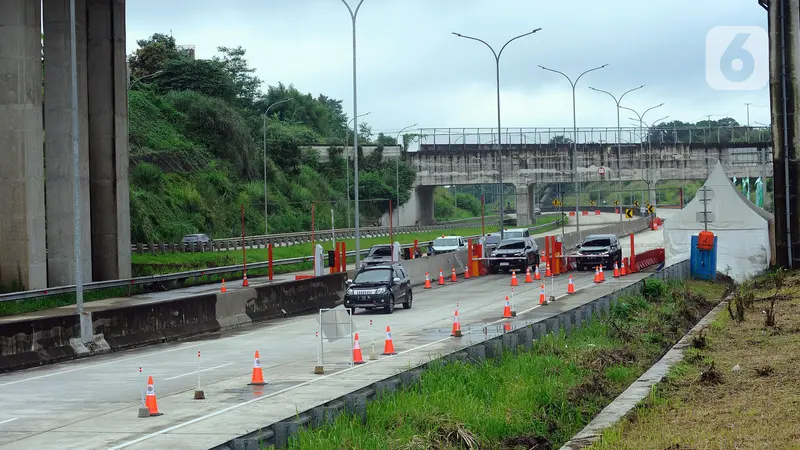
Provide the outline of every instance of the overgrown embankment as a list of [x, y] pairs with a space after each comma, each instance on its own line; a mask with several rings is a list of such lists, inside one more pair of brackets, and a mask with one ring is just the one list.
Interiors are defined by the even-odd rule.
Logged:
[[531, 351], [510, 355], [479, 365], [461, 363], [435, 364], [423, 373], [418, 384], [368, 405], [366, 425], [349, 416], [341, 416], [330, 426], [315, 430], [303, 430], [291, 443], [292, 449], [447, 449], [454, 448], [543, 449], [556, 448], [568, 440], [583, 427], [607, 404], [637, 378], [703, 316], [711, 309], [722, 292], [720, 286], [707, 283], [666, 284], [657, 280], [648, 280], [640, 294], [622, 298], [606, 316], [572, 332], [569, 336], [548, 336], [535, 343]]

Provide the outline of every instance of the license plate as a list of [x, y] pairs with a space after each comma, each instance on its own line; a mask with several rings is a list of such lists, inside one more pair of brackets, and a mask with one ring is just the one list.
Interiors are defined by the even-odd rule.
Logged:
[[510, 264], [507, 262], [501, 262], [500, 265], [503, 266], [507, 266]]

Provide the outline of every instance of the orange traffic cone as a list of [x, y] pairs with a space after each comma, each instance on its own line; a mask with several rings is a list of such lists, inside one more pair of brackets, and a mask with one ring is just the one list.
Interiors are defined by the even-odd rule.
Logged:
[[600, 278], [599, 269], [596, 265], [595, 270], [594, 283], [599, 283], [601, 282]]
[[358, 333], [355, 333], [354, 339], [353, 352], [353, 363], [357, 365], [365, 363], [360, 346], [359, 337]]
[[620, 275], [622, 277], [627, 276], [626, 260], [624, 258], [622, 261], [622, 265]]
[[573, 281], [572, 277], [570, 274], [568, 288], [567, 293], [570, 294], [574, 294], [575, 292], [574, 284]]
[[545, 286], [543, 282], [541, 285], [540, 291], [539, 304], [542, 305], [546, 304], [547, 301], [545, 295]]
[[444, 278], [442, 269], [440, 268], [439, 278], [438, 283], [439, 285], [443, 285], [445, 284], [445, 280]]
[[243, 287], [248, 287], [249, 285], [249, 283], [247, 278], [246, 271], [243, 275], [243, 279], [242, 284]]
[[386, 331], [386, 337], [383, 355], [396, 355], [397, 353], [394, 348], [392, 339], [391, 334], [390, 328], [387, 324]]
[[537, 265], [535, 268], [534, 276], [534, 280], [541, 280], [541, 276]]
[[510, 322], [505, 322], [504, 325], [504, 332], [510, 332], [511, 330], [511, 326]]
[[261, 363], [259, 353], [260, 352], [256, 351], [254, 357], [254, 363], [251, 381], [248, 385], [256, 385], [261, 386], [268, 384], [264, 381]]
[[456, 272], [454, 267], [452, 267], [451, 278], [451, 282], [457, 282], [457, 277]]
[[512, 277], [510, 286], [518, 286], [518, 282], [515, 271], [512, 272]]
[[526, 272], [526, 277], [524, 282], [527, 283], [532, 283], [533, 281], [531, 274], [530, 267], [527, 267]]
[[158, 411], [156, 395], [154, 388], [153, 376], [149, 376], [148, 378], [146, 396], [145, 406], [149, 412], [149, 416], [159, 416], [163, 414]]
[[603, 269], [603, 267], [601, 264], [599, 268], [599, 273], [600, 281], [603, 282], [605, 281]]
[[222, 280], [221, 293], [226, 293], [227, 291], [225, 282], [224, 277]]
[[470, 279], [471, 277], [470, 273], [470, 269], [468, 266], [465, 270], [464, 274], [464, 278], [466, 279]]
[[426, 272], [425, 282], [424, 289], [431, 289], [431, 283], [429, 275], [429, 272]]
[[617, 262], [614, 263], [614, 268], [613, 277], [615, 278], [619, 278], [620, 276], [620, 272], [619, 267]]
[[505, 297], [505, 302], [503, 314], [503, 318], [510, 318], [512, 317], [511, 308], [508, 296]]
[[451, 336], [456, 337], [462, 337], [458, 315], [458, 311], [456, 308], [454, 315], [454, 319], [453, 326], [451, 334]]
[[550, 268], [549, 262], [546, 262], [546, 271], [545, 276], [548, 277], [552, 277], [553, 275]]

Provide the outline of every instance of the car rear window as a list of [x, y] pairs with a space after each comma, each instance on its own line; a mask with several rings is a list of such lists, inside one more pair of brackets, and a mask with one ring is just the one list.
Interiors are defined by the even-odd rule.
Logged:
[[392, 256], [392, 252], [390, 247], [376, 247], [378, 248], [373, 248], [371, 253], [370, 256], [385, 257], [390, 257]]
[[375, 269], [363, 271], [357, 274], [354, 280], [354, 283], [381, 283], [388, 282], [392, 278], [393, 270], [391, 269]]
[[488, 235], [485, 240], [486, 244], [492, 245], [496, 244], [501, 241], [500, 235]]
[[498, 249], [524, 249], [525, 247], [525, 242], [523, 241], [515, 241], [511, 242], [501, 243], [498, 247]]
[[611, 242], [609, 238], [599, 238], [597, 239], [593, 239], [585, 241], [582, 245], [582, 247], [603, 247], [610, 246]]
[[523, 232], [519, 231], [504, 231], [504, 234], [503, 232], [505, 238], [520, 238], [524, 237]]
[[433, 241], [433, 246], [437, 247], [441, 247], [458, 246], [458, 242], [457, 239], [451, 238], [438, 238]]

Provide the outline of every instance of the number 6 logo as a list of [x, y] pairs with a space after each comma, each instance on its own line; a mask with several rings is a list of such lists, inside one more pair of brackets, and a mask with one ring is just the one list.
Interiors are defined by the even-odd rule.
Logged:
[[769, 81], [769, 62], [768, 58], [769, 44], [769, 38], [765, 29], [757, 26], [718, 26], [710, 29], [706, 36], [706, 80], [709, 86], [717, 90], [760, 90], [766, 87]]

